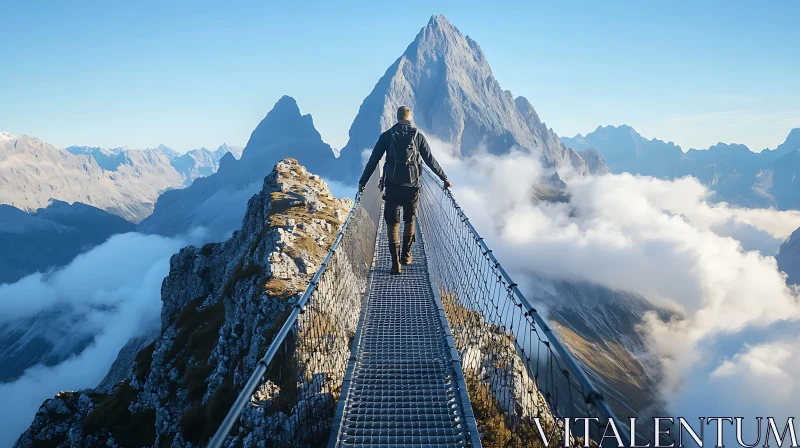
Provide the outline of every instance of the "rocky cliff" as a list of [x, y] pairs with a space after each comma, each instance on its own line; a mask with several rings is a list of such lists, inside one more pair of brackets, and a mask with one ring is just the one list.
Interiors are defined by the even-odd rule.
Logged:
[[[110, 387], [62, 393], [42, 405], [29, 428], [18, 440], [16, 447], [49, 446], [59, 447], [94, 446], [199, 446], [208, 442], [238, 393], [322, 261], [353, 202], [334, 198], [323, 181], [291, 159], [281, 160], [263, 182], [262, 190], [250, 199], [241, 227], [227, 242], [185, 247], [171, 258], [170, 273], [162, 285], [161, 331], [156, 340], [138, 353], [129, 378]], [[244, 411], [232, 443], [255, 447], [274, 432], [264, 433], [268, 426], [283, 434], [298, 430], [297, 409], [307, 407], [286, 384], [268, 375], [269, 380], [255, 398], [257, 405]], [[337, 310], [339, 319], [326, 324], [326, 335], [343, 335], [314, 356], [337, 360], [343, 370], [358, 317], [361, 281], [352, 271], [361, 263], [342, 262], [337, 277], [346, 280], [337, 285], [336, 295], [317, 297], [321, 315]], [[317, 381], [318, 367], [307, 367], [293, 387], [304, 389], [304, 381]], [[319, 400], [331, 400], [332, 391], [318, 389]], [[267, 406], [280, 397], [281, 406]]]

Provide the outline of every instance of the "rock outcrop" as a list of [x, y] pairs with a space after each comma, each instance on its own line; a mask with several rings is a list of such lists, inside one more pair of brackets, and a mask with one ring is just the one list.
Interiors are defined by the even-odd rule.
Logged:
[[[20, 437], [16, 447], [32, 447], [44, 442], [53, 447], [134, 446], [202, 446], [211, 436], [320, 265], [353, 203], [334, 198], [323, 181], [290, 158], [280, 161], [264, 181], [262, 190], [250, 199], [241, 227], [227, 242], [185, 247], [171, 258], [170, 273], [162, 285], [161, 331], [156, 340], [138, 353], [129, 378], [110, 387], [59, 394], [42, 405], [29, 429]], [[348, 258], [348, 251], [338, 251], [329, 266], [336, 266], [336, 288], [320, 288], [314, 299], [315, 314], [324, 321], [323, 343], [309, 347], [297, 343], [296, 360], [297, 376], [277, 378], [267, 374], [267, 381], [242, 416], [230, 443], [239, 446], [262, 446], [267, 438], [299, 431], [301, 410], [334, 399], [332, 386], [311, 388], [343, 373], [360, 308], [360, 296], [365, 280], [366, 254], [360, 260]], [[309, 330], [309, 323], [301, 319], [298, 336]], [[291, 389], [316, 391], [311, 397]], [[280, 406], [269, 406], [280, 397]]]

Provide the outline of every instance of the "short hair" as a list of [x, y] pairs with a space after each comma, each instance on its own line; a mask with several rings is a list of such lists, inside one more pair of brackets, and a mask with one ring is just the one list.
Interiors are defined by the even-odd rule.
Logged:
[[397, 110], [397, 119], [400, 120], [409, 120], [411, 117], [411, 111], [409, 107], [405, 106], [400, 106]]

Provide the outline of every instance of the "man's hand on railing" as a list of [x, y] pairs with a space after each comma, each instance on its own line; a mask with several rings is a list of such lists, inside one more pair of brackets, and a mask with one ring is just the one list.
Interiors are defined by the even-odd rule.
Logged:
[[451, 187], [452, 185], [452, 183], [448, 180], [450, 179], [445, 179], [444, 182], [444, 188], [447, 189]]

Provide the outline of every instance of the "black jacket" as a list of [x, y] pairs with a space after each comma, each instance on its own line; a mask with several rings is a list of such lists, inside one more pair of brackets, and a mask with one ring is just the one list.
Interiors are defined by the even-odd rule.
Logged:
[[[447, 179], [442, 169], [432, 154], [429, 146], [423, 134], [411, 125], [410, 121], [405, 120], [401, 120], [390, 129], [381, 134], [366, 165], [360, 180], [358, 184], [365, 185], [374, 171], [383, 155], [390, 149], [391, 145], [392, 134], [395, 134], [394, 148], [406, 147], [416, 132], [416, 142], [417, 148], [422, 159], [429, 168], [439, 177], [443, 180]], [[417, 187], [419, 184], [407, 183], [403, 183], [398, 185]], [[387, 155], [388, 160], [391, 155]]]

